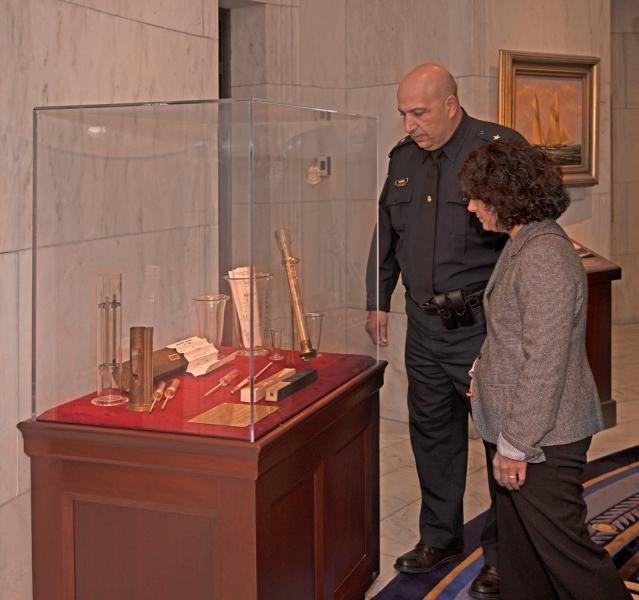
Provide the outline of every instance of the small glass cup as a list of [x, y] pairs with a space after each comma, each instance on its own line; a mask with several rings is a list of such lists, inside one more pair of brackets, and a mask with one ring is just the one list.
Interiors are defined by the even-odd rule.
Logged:
[[319, 352], [322, 329], [323, 313], [317, 312], [307, 312], [304, 316], [309, 337], [312, 347], [317, 351], [316, 358], [322, 355]]
[[222, 294], [204, 294], [193, 298], [193, 304], [195, 308], [197, 330], [197, 336], [205, 339], [219, 349], [222, 339], [224, 323], [224, 312], [229, 296]]
[[268, 357], [269, 360], [278, 361], [284, 359], [284, 356], [280, 353], [282, 340], [282, 329], [278, 327], [278, 328], [270, 328], [271, 346], [272, 348], [271, 353]]

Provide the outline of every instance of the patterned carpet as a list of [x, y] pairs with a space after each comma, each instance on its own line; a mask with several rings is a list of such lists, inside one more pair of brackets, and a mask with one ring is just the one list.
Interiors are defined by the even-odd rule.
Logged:
[[[606, 547], [633, 597], [639, 600], [639, 445], [588, 463], [584, 476], [584, 495], [588, 508], [588, 524], [592, 539], [597, 543]], [[431, 573], [414, 575], [399, 574], [372, 600], [469, 600], [467, 589], [483, 565], [483, 557], [478, 543], [484, 517], [483, 513], [465, 525], [465, 559], [457, 565], [448, 565]]]

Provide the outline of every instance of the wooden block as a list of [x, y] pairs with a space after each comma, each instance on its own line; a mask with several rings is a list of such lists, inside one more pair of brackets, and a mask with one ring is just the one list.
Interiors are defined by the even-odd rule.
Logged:
[[275, 384], [270, 386], [266, 392], [266, 400], [276, 402], [284, 399], [317, 380], [317, 370], [313, 368], [307, 368], [301, 370], [294, 374], [287, 377], [281, 381]]

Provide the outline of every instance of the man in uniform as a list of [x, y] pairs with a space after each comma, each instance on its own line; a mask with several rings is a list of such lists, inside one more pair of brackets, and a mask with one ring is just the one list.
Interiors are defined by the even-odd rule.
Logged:
[[[505, 241], [505, 236], [485, 232], [474, 215], [470, 214], [457, 177], [467, 155], [477, 147], [503, 137], [523, 139], [515, 130], [469, 117], [460, 106], [454, 77], [440, 65], [426, 64], [416, 67], [401, 80], [397, 94], [398, 107], [407, 135], [391, 151], [387, 178], [380, 198], [378, 233], [373, 239], [367, 272], [368, 331], [375, 343], [386, 347], [391, 296], [401, 273], [406, 292], [407, 327], [405, 361], [408, 380], [409, 431], [422, 493], [419, 523], [420, 538], [415, 548], [398, 558], [394, 567], [401, 572], [422, 573], [461, 558], [463, 546], [463, 499], [467, 469], [468, 401], [469, 370], [485, 338], [485, 325], [481, 305], [482, 293]], [[496, 545], [496, 522], [491, 509], [482, 536], [485, 565], [471, 587], [471, 597], [488, 600], [499, 598]], [[492, 469], [489, 464], [489, 486], [493, 485]]]

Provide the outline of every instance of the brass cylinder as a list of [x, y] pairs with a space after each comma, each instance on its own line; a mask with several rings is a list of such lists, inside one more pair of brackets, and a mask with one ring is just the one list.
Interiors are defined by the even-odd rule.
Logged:
[[145, 327], [137, 326], [130, 328], [130, 360], [131, 370], [130, 399], [127, 408], [131, 411], [141, 412], [150, 410], [153, 402], [153, 327]]
[[315, 357], [317, 353], [311, 344], [306, 324], [297, 274], [297, 264], [300, 260], [292, 256], [290, 250], [290, 242], [287, 231], [283, 229], [279, 229], [275, 233], [277, 243], [282, 255], [282, 263], [285, 268], [287, 276], [292, 310], [300, 344], [300, 357], [304, 360], [309, 360]]

